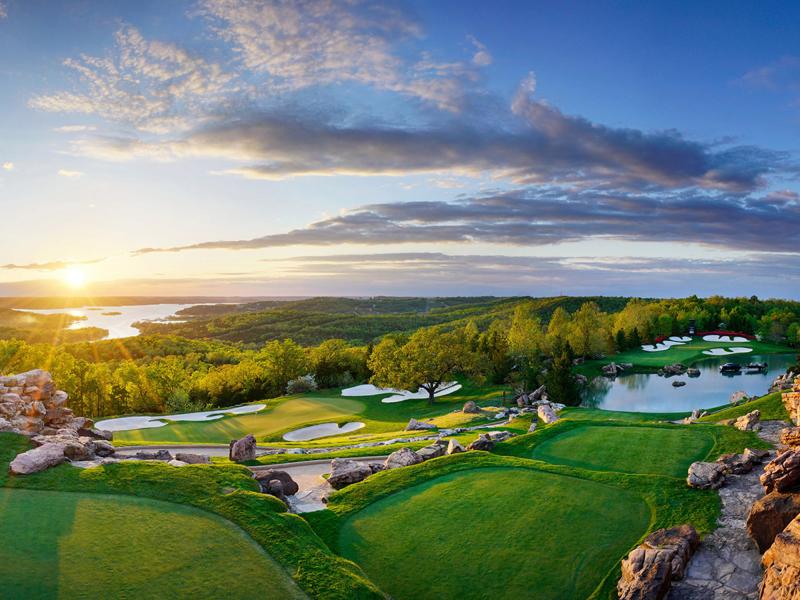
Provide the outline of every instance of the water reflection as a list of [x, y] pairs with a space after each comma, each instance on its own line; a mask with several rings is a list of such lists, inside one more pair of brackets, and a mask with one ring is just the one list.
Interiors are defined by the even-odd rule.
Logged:
[[[750, 395], [762, 395], [767, 392], [771, 381], [798, 360], [795, 354], [782, 354], [778, 355], [743, 355], [704, 359], [692, 365], [702, 371], [699, 377], [680, 376], [662, 377], [655, 374], [636, 374], [624, 375], [612, 380], [600, 377], [593, 380], [585, 391], [583, 405], [609, 410], [647, 412], [688, 412], [696, 408], [709, 408], [727, 403], [732, 393], [741, 390]], [[718, 366], [726, 362], [734, 362], [744, 365], [753, 362], [767, 363], [767, 369], [761, 372], [721, 373]], [[671, 383], [677, 380], [686, 381], [686, 386], [674, 388]]]

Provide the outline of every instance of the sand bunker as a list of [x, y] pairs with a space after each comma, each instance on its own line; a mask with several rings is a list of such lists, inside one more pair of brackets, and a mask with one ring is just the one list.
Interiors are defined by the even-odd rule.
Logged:
[[124, 431], [138, 429], [163, 427], [171, 422], [186, 421], [211, 421], [219, 419], [231, 414], [236, 415], [255, 413], [265, 408], [265, 403], [244, 406], [199, 412], [170, 415], [150, 416], [138, 416], [109, 419], [98, 422], [94, 425], [99, 429], [109, 431]]
[[365, 423], [361, 422], [350, 422], [340, 426], [336, 423], [326, 423], [304, 427], [287, 433], [283, 435], [283, 439], [290, 442], [301, 441], [307, 441], [339, 434], [349, 433], [365, 427]]
[[735, 354], [745, 353], [749, 353], [753, 351], [753, 348], [741, 347], [732, 347], [728, 349], [720, 348], [716, 348], [703, 351], [703, 354], [714, 356], [721, 356]]
[[704, 336], [702, 340], [709, 342], [718, 342], [729, 343], [733, 342], [738, 343], [747, 343], [751, 341], [744, 337], [740, 336], [732, 336], [724, 335], [710, 334]]
[[671, 339], [669, 340], [665, 340], [655, 345], [642, 345], [642, 350], [649, 352], [658, 352], [668, 350], [670, 347], [678, 345], [684, 345], [684, 342], [680, 341], [675, 341]]
[[672, 336], [669, 338], [671, 341], [682, 342], [688, 342], [692, 341], [692, 337], [688, 336]]
[[[391, 396], [381, 399], [382, 403], [395, 403], [415, 399], [424, 399], [428, 398], [428, 392], [421, 388], [415, 393], [405, 390], [400, 390], [389, 388], [383, 388], [377, 387], [371, 384], [364, 384], [342, 390], [341, 396], [372, 396], [384, 394], [392, 394]], [[456, 382], [451, 382], [446, 384], [435, 393], [435, 397], [451, 394], [461, 389], [462, 385]]]

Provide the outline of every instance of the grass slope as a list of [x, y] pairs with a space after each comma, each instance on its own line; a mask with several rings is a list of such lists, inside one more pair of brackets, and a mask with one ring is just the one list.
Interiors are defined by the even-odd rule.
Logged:
[[760, 411], [760, 420], [774, 420], [789, 421], [789, 415], [782, 401], [781, 392], [775, 392], [761, 397], [755, 400], [719, 410], [701, 418], [700, 421], [705, 422], [716, 422], [728, 419], [737, 418], [757, 409]]
[[426, 598], [528, 598], [533, 590], [539, 599], [586, 598], [623, 553], [642, 536], [650, 522], [650, 509], [638, 494], [596, 482], [516, 468], [493, 468], [448, 474], [404, 490], [372, 504], [348, 519], [341, 531], [339, 545], [343, 555], [358, 562], [385, 591], [398, 600]]
[[286, 572], [241, 530], [225, 520], [200, 510], [175, 504], [127, 496], [7, 489], [0, 489], [0, 504], [3, 516], [0, 520], [0, 538], [15, 542], [0, 546], [0, 577], [4, 598], [99, 598], [113, 596], [121, 598], [156, 598], [186, 596], [197, 598], [243, 597], [257, 595], [268, 581], [274, 598], [306, 598]]

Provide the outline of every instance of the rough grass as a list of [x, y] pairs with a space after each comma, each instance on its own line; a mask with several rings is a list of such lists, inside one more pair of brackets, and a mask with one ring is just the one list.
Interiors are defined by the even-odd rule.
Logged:
[[343, 555], [358, 562], [381, 587], [396, 600], [428, 598], [518, 598], [534, 596], [541, 599], [586, 598], [623, 553], [642, 536], [650, 522], [650, 509], [639, 494], [591, 481], [517, 468], [491, 468], [448, 474], [409, 488], [370, 505], [347, 520], [340, 532], [339, 546]]
[[267, 583], [276, 598], [306, 598], [283, 569], [240, 529], [223, 519], [195, 508], [130, 496], [8, 489], [0, 489], [2, 516], [0, 520], [0, 539], [15, 541], [0, 546], [0, 577], [4, 598], [100, 598], [113, 596], [121, 598], [154, 598], [191, 596], [195, 598], [256, 597]]
[[[0, 482], [8, 488], [137, 496], [181, 504], [205, 510], [238, 525], [287, 571], [302, 590], [314, 598], [338, 600], [383, 598], [382, 594], [357, 566], [333, 554], [302, 518], [285, 512], [286, 506], [278, 499], [255, 492], [257, 485], [246, 468], [239, 466], [193, 465], [179, 468], [156, 462], [123, 462], [86, 470], [64, 465], [37, 474], [21, 477], [6, 477], [8, 461], [18, 452], [28, 447], [28, 441], [20, 436], [0, 433]], [[261, 586], [265, 592], [270, 589], [268, 579]], [[260, 572], [252, 571], [250, 577], [258, 579]]]
[[676, 477], [685, 477], [690, 464], [705, 457], [714, 445], [714, 437], [710, 432], [700, 429], [691, 429], [679, 426], [663, 427], [594, 426], [590, 424], [581, 424], [542, 442], [533, 449], [532, 458], [548, 462], [590, 469], [634, 473], [666, 475]]
[[782, 401], [780, 392], [775, 392], [751, 401], [717, 411], [710, 414], [700, 419], [700, 421], [707, 422], [717, 422], [723, 420], [737, 418], [757, 409], [760, 411], [760, 420], [774, 420], [789, 421], [789, 415], [785, 408]]

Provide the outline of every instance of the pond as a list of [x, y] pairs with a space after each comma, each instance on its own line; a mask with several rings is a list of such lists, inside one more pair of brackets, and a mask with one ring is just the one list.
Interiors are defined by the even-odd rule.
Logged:
[[[583, 405], [615, 411], [656, 412], [689, 412], [697, 408], [709, 408], [727, 404], [732, 393], [741, 390], [750, 395], [761, 395], [766, 394], [773, 379], [786, 371], [787, 367], [796, 363], [796, 354], [755, 355], [747, 354], [707, 359], [692, 365], [702, 371], [699, 377], [678, 376], [662, 377], [655, 374], [632, 374], [620, 376], [613, 381], [604, 378], [596, 379], [585, 395]], [[721, 374], [718, 366], [727, 362], [734, 362], [745, 365], [751, 362], [762, 362], [768, 365], [766, 371], [757, 373]], [[687, 382], [684, 387], [673, 387], [672, 382], [677, 380]]]
[[84, 318], [70, 325], [69, 329], [79, 329], [89, 327], [97, 327], [108, 330], [109, 334], [105, 339], [115, 339], [140, 335], [140, 331], [133, 324], [140, 321], [165, 322], [177, 322], [171, 318], [181, 309], [197, 305], [189, 304], [146, 304], [142, 305], [114, 306], [103, 307], [97, 306], [74, 308], [46, 309], [15, 309], [38, 314], [68, 314], [72, 316]]

